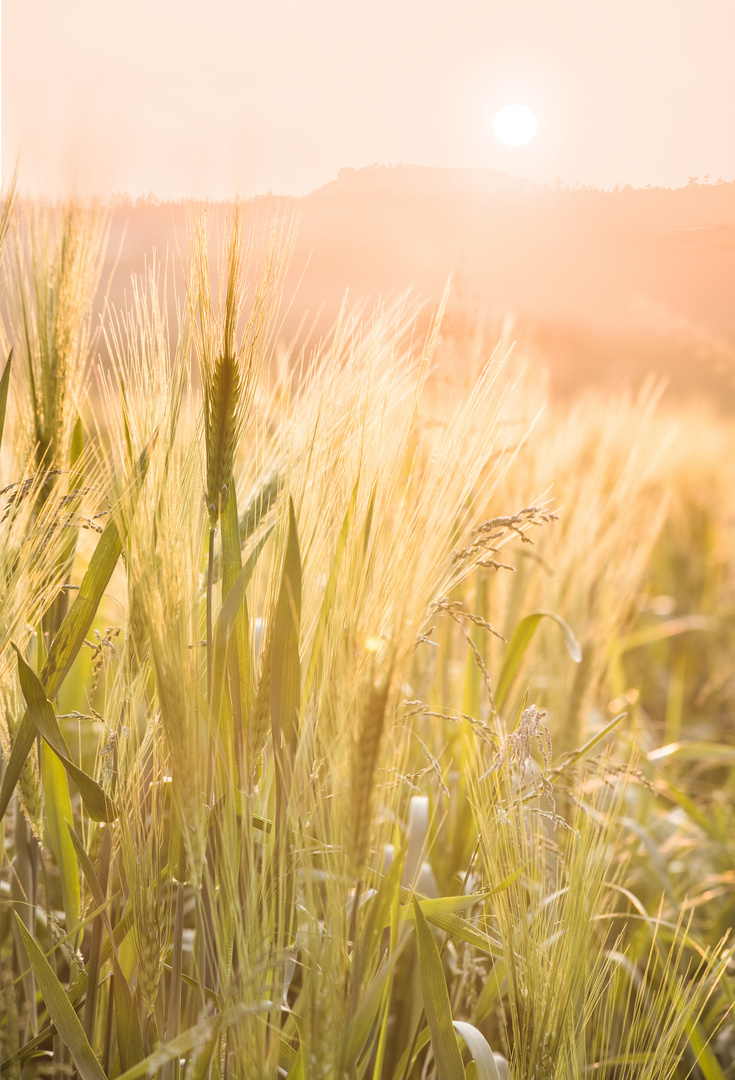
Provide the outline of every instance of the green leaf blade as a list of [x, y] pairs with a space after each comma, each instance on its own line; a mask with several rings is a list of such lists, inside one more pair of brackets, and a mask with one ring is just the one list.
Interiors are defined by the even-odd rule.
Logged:
[[301, 610], [301, 562], [293, 501], [289, 498], [289, 523], [283, 571], [274, 621], [272, 649], [271, 694], [271, 711], [274, 751], [287, 789], [298, 739], [298, 720], [301, 691], [299, 645]]
[[301, 701], [302, 711], [308, 703], [313, 689], [322, 653], [322, 649], [329, 624], [329, 618], [333, 605], [339, 576], [352, 526], [357, 500], [359, 485], [359, 479], [355, 484], [346, 513], [343, 520], [322, 602], [319, 619], [312, 647]]
[[73, 815], [66, 773], [62, 763], [46, 742], [41, 741], [40, 758], [46, 823], [57, 868], [60, 876], [67, 931], [75, 930], [80, 922], [80, 893], [79, 870], [74, 846], [68, 831]]
[[0, 382], [0, 446], [2, 445], [2, 441], [9, 389], [9, 385], [12, 366], [13, 349], [11, 348]]
[[[40, 680], [48, 699], [52, 700], [56, 695], [81, 648], [91, 626], [101, 600], [111, 578], [122, 550], [122, 544], [116, 521], [112, 518], [107, 524], [92, 555], [73, 604], [67, 613], [54, 639], [41, 671]], [[0, 789], [0, 821], [4, 817], [24, 764], [36, 736], [36, 725], [26, 712], [16, 735]], [[154, 436], [142, 453], [134, 470], [130, 490], [130, 497], [134, 502], [144, 478], [156, 436]]]
[[66, 993], [40, 948], [16, 914], [16, 918], [31, 965], [49, 1014], [59, 1035], [69, 1050], [82, 1080], [106, 1080], [105, 1075], [84, 1032], [82, 1025]]
[[94, 821], [105, 822], [112, 821], [117, 817], [118, 811], [113, 801], [94, 779], [72, 761], [57, 722], [54, 707], [47, 698], [40, 680], [25, 661], [17, 646], [13, 645], [17, 655], [19, 677], [27, 708], [26, 716], [33, 728], [33, 737], [38, 732], [61, 762], [67, 772], [76, 783], [88, 814]]
[[418, 901], [414, 898], [414, 910], [418, 943], [419, 973], [425, 1013], [431, 1034], [431, 1042], [439, 1080], [465, 1080], [465, 1073], [453, 1025], [450, 1001], [438, 948]]
[[230, 587], [218, 617], [214, 633], [213, 656], [213, 714], [216, 718], [223, 692], [227, 658], [227, 649], [233, 629], [240, 617], [242, 608], [246, 602], [246, 592], [262, 550], [274, 527], [272, 525], [258, 542]]
[[539, 610], [530, 613], [519, 622], [511, 636], [495, 692], [496, 707], [501, 710], [514, 682], [524, 656], [532, 640], [541, 621], [546, 618], [555, 622], [560, 628], [564, 642], [571, 658], [577, 664], [582, 658], [581, 649], [571, 628], [562, 617], [551, 611]]
[[475, 1062], [477, 1080], [507, 1080], [508, 1070], [504, 1060], [495, 1055], [485, 1037], [474, 1025], [463, 1021], [454, 1021], [453, 1025], [455, 1030], [461, 1035]]
[[344, 1072], [348, 1072], [353, 1069], [368, 1046], [375, 1020], [399, 958], [409, 940], [407, 935], [399, 944], [390, 957], [382, 966], [376, 975], [364, 999], [360, 1004], [345, 1033], [343, 1039], [341, 1064]]

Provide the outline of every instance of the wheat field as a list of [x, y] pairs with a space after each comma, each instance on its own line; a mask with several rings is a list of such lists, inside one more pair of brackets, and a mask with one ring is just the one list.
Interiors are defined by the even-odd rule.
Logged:
[[370, 311], [344, 310], [329, 336], [298, 351], [285, 349], [277, 334], [294, 223], [276, 218], [256, 246], [243, 206], [192, 208], [180, 251], [131, 281], [125, 306], [93, 319], [107, 237], [105, 209], [74, 204], [50, 210], [19, 202], [11, 188], [2, 202], [4, 371], [0, 385], [0, 772], [0, 1077], [345, 1078], [352, 1080], [564, 1080], [735, 1076], [733, 925], [735, 868], [732, 634], [735, 621], [735, 500], [727, 466], [735, 450], [731, 423], [700, 406], [666, 404], [660, 386], [546, 404], [542, 381], [508, 327], [454, 321], [404, 296]]

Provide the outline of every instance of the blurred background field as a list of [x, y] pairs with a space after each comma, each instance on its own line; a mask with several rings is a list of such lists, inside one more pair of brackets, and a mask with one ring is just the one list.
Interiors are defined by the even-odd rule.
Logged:
[[[286, 291], [296, 298], [284, 317], [284, 336], [287, 340], [313, 326], [322, 334], [333, 324], [348, 289], [352, 302], [377, 300], [412, 287], [420, 297], [437, 304], [450, 274], [454, 280], [453, 301], [466, 311], [513, 312], [517, 328], [548, 368], [550, 394], [568, 397], [587, 385], [638, 387], [651, 372], [666, 379], [669, 394], [709, 398], [719, 407], [731, 408], [735, 323], [735, 183], [694, 178], [683, 188], [627, 188], [613, 191], [545, 186], [490, 170], [377, 167], [343, 171], [337, 179], [301, 199], [258, 198], [249, 202], [253, 221], [265, 222], [274, 204], [298, 215], [299, 228]], [[113, 214], [106, 277], [116, 264], [111, 295], [118, 302], [132, 272], [142, 272], [145, 254], [155, 246], [160, 257], [184, 238], [185, 205], [119, 196]]]

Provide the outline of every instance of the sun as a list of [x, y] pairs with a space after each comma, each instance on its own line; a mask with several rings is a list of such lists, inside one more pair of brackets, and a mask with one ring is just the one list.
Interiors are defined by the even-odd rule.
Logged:
[[495, 115], [493, 121], [493, 131], [497, 139], [505, 145], [513, 147], [525, 145], [535, 137], [538, 129], [538, 121], [534, 112], [528, 107], [522, 104], [509, 104], [498, 111]]

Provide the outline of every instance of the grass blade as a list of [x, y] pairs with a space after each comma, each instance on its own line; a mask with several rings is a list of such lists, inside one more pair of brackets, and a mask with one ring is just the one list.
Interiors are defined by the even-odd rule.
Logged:
[[[235, 759], [238, 776], [238, 786], [241, 790], [245, 785], [246, 758], [244, 722], [249, 713], [251, 681], [249, 611], [246, 597], [244, 593], [238, 609], [235, 624], [235, 637], [226, 650], [226, 665], [229, 681]], [[242, 555], [238, 519], [237, 489], [233, 476], [229, 482], [230, 496], [222, 512], [221, 526], [222, 574], [222, 602], [226, 600], [242, 569]], [[217, 679], [217, 628], [215, 628], [215, 683]], [[215, 701], [214, 718], [218, 716], [219, 705]], [[216, 684], [212, 693], [219, 693]]]
[[343, 1073], [348, 1073], [353, 1069], [361, 1055], [365, 1050], [389, 980], [399, 958], [410, 938], [407, 934], [376, 975], [364, 999], [358, 1008], [343, 1037], [341, 1063]]
[[[428, 922], [449, 935], [499, 959], [504, 958], [502, 943], [485, 932], [480, 930], [451, 910], [439, 910], [431, 907], [432, 902], [423, 897], [412, 896], [411, 890], [400, 886], [400, 901], [402, 905], [408, 905], [416, 898], [421, 905], [423, 913]], [[517, 870], [497, 886], [481, 895], [489, 896], [508, 887], [515, 881], [522, 870]], [[368, 869], [366, 877], [369, 883], [380, 883], [384, 878], [373, 870]], [[411, 919], [415, 918], [413, 911], [405, 912], [401, 911], [401, 918], [405, 917]], [[480, 894], [474, 894], [473, 903], [480, 898]], [[451, 903], [454, 898], [443, 898]]]
[[[477, 1080], [503, 1080], [496, 1058], [490, 1046], [482, 1033], [472, 1024], [462, 1021], [454, 1021], [453, 1025], [455, 1030], [461, 1035], [475, 1062]], [[502, 1066], [506, 1078], [508, 1071], [504, 1060]]]
[[[416, 901], [419, 905], [425, 917], [430, 921], [432, 916], [442, 916], [447, 914], [458, 913], [486, 900], [495, 890], [488, 890], [480, 894], [462, 894], [453, 896], [424, 899], [416, 897]], [[399, 911], [399, 918], [403, 920], [407, 919], [413, 921], [414, 917], [413, 904], [403, 906]]]
[[424, 1027], [417, 1035], [411, 1045], [406, 1048], [398, 1062], [393, 1074], [393, 1080], [403, 1080], [410, 1075], [416, 1062], [418, 1055], [430, 1042], [431, 1034], [429, 1027]]
[[213, 652], [214, 664], [212, 687], [213, 691], [212, 704], [212, 715], [217, 718], [224, 688], [227, 654], [227, 649], [231, 634], [242, 605], [245, 600], [246, 592], [256, 565], [265, 544], [275, 527], [271, 526], [255, 546], [244, 566], [235, 579], [220, 610], [215, 628]]
[[12, 366], [13, 349], [11, 348], [0, 382], [0, 447], [2, 444], [2, 440], [9, 388], [10, 377]]
[[[103, 940], [103, 925], [102, 912], [93, 922], [87, 970], [88, 978], [84, 1017], [84, 1027], [88, 1038], [92, 1039], [95, 1025], [97, 992], [99, 977], [101, 952]], [[100, 896], [106, 904], [112, 841], [111, 830], [105, 829], [102, 838], [99, 860], [99, 877], [93, 872], [92, 876], [96, 886], [96, 892], [92, 890], [97, 903]], [[84, 859], [79, 855], [80, 863], [84, 873], [85, 863], [90, 861], [80, 841], [77, 845], [77, 838], [72, 826], [68, 825], [70, 836], [76, 848], [84, 852]], [[89, 881], [89, 877], [85, 871], [85, 878]], [[114, 936], [112, 942], [114, 946]]]
[[[55, 1029], [53, 1022], [28, 1040], [16, 1051], [0, 1062], [0, 1077], [10, 1072], [17, 1065], [23, 1065], [33, 1056], [34, 1052], [53, 1036]], [[89, 981], [89, 974], [84, 970], [77, 977], [69, 989], [67, 996], [68, 1000], [72, 1007], [76, 1008], [88, 989]], [[114, 937], [115, 945], [119, 946], [127, 935], [132, 925], [132, 912], [128, 911], [116, 924], [114, 930]], [[102, 947], [100, 958], [100, 965], [104, 964], [111, 957], [112, 950], [109, 940], [106, 940]]]
[[367, 906], [368, 915], [365, 924], [360, 946], [362, 954], [367, 957], [374, 955], [379, 948], [384, 929], [391, 925], [393, 910], [397, 913], [400, 896], [400, 884], [405, 863], [405, 849], [402, 849], [394, 858], [384, 878], [380, 880]]
[[582, 657], [581, 650], [573, 632], [565, 620], [553, 612], [540, 610], [531, 613], [522, 619], [516, 627], [510, 640], [496, 688], [495, 697], [497, 709], [501, 710], [515, 679], [524, 656], [542, 619], [547, 618], [552, 620], [560, 627], [565, 645], [573, 661], [579, 663]]
[[289, 524], [282, 579], [275, 614], [272, 650], [271, 689], [271, 711], [274, 753], [287, 792], [298, 738], [298, 721], [300, 698], [300, 670], [299, 643], [301, 608], [301, 563], [293, 501], [289, 498]]
[[[83, 578], [75, 599], [54, 639], [40, 674], [40, 681], [49, 700], [55, 697], [84, 642], [122, 550], [122, 544], [116, 521], [111, 518], [101, 535]], [[3, 819], [24, 764], [36, 736], [36, 725], [26, 712], [16, 735], [0, 791], [0, 820]], [[135, 498], [147, 470], [148, 461], [155, 441], [155, 435], [142, 453], [134, 472], [131, 495]]]
[[24, 659], [18, 648], [13, 644], [18, 660], [18, 668], [21, 687], [27, 706], [27, 714], [31, 723], [57, 756], [77, 786], [88, 814], [94, 820], [100, 822], [112, 821], [117, 817], [118, 811], [112, 799], [107, 795], [96, 781], [72, 761], [57, 722], [54, 707], [45, 695], [41, 682]]
[[257, 489], [250, 498], [239, 519], [239, 527], [240, 542], [243, 546], [258, 527], [261, 521], [270, 510], [275, 503], [283, 480], [275, 468], [265, 476]]
[[80, 921], [80, 895], [79, 870], [74, 847], [68, 829], [73, 819], [72, 809], [66, 773], [62, 763], [43, 739], [40, 748], [41, 771], [45, 811], [45, 823], [48, 828], [51, 846], [60, 877], [67, 932], [75, 931]]
[[450, 1002], [439, 951], [431, 931], [418, 902], [414, 899], [414, 908], [418, 946], [419, 973], [424, 1007], [431, 1036], [431, 1043], [436, 1063], [438, 1080], [464, 1080], [465, 1074], [452, 1019]]
[[[40, 676], [49, 698], [54, 698], [84, 642], [122, 550], [122, 542], [117, 521], [114, 516], [106, 526], [99, 540], [82, 580], [74, 602], [51, 646]], [[147, 470], [148, 464], [156, 439], [155, 433], [140, 456], [134, 469], [127, 497], [131, 514]]]
[[[117, 945], [107, 909], [105, 893], [87, 853], [80, 839], [69, 824], [70, 839], [74, 847], [87, 883], [96, 905], [102, 909], [101, 917], [105, 925], [112, 952], [116, 1029], [121, 1062], [123, 1070], [131, 1068], [143, 1058], [145, 1053], [139, 1015], [127, 981], [118, 961], [117, 954]], [[108, 854], [110, 833], [106, 831]], [[88, 983], [88, 999], [91, 991]]]
[[603, 728], [592, 736], [583, 746], [565, 756], [557, 767], [550, 774], [555, 776], [587, 757], [595, 747], [605, 740], [608, 736], [627, 716], [627, 712], [621, 712]]
[[209, 1042], [213, 1044], [227, 1029], [240, 1023], [249, 1015], [267, 1012], [273, 1005], [269, 1002], [265, 1002], [261, 1005], [249, 1005], [238, 1003], [230, 1006], [214, 1016], [199, 1022], [176, 1038], [168, 1042], [160, 1044], [152, 1053], [119, 1076], [117, 1080], [140, 1080], [144, 1077], [151, 1077], [169, 1060], [179, 1058], [196, 1048], [201, 1048]]
[[292, 1064], [290, 1067], [286, 1076], [286, 1080], [304, 1080], [304, 1073], [303, 1056], [301, 1050], [299, 1050], [296, 1055]]
[[20, 919], [16, 916], [21, 935], [35, 976], [49, 1014], [59, 1035], [69, 1050], [82, 1080], [106, 1080], [105, 1075], [87, 1039], [80, 1021], [61, 984], [43, 953]]
[[322, 651], [323, 642], [329, 626], [329, 618], [335, 596], [338, 578], [350, 534], [357, 499], [359, 480], [354, 487], [348, 508], [343, 521], [324, 594], [304, 685], [301, 704], [303, 711], [311, 696]]

